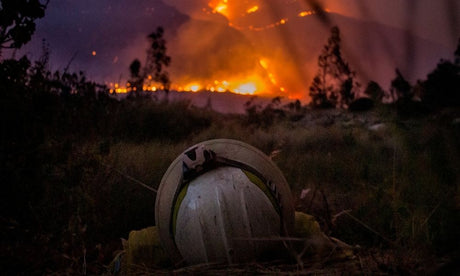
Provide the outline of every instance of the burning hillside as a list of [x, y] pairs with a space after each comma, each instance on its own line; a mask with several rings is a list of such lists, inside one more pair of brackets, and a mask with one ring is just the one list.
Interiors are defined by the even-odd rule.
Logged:
[[[91, 79], [106, 84], [114, 90], [121, 92], [128, 90], [125, 84], [129, 77], [129, 65], [136, 58], [144, 62], [147, 45], [146, 36], [158, 26], [164, 26], [167, 52], [172, 61], [167, 69], [172, 82], [171, 89], [179, 91], [231, 91], [236, 93], [286, 97], [308, 100], [308, 89], [318, 69], [317, 60], [323, 46], [327, 41], [331, 25], [338, 25], [341, 31], [343, 43], [343, 54], [364, 85], [370, 80], [375, 80], [387, 89], [397, 67], [412, 82], [425, 76], [440, 58], [450, 56], [452, 50], [412, 35], [405, 31], [372, 22], [367, 22], [339, 15], [344, 12], [335, 6], [319, 8], [309, 5], [314, 1], [292, 0], [173, 0], [154, 1], [142, 0], [117, 2], [102, 0], [96, 4], [89, 0], [78, 1], [83, 10], [75, 8], [70, 2], [51, 2], [48, 16], [37, 27], [37, 35], [33, 47], [25, 50], [39, 55], [42, 49], [41, 39], [45, 38], [50, 45], [52, 65], [61, 69], [69, 65], [73, 71], [84, 70]], [[162, 87], [146, 86], [145, 90], [155, 90]]]
[[[281, 95], [290, 98], [301, 98], [305, 97], [311, 73], [294, 54], [299, 50], [293, 49], [291, 42], [292, 38], [287, 32], [283, 25], [287, 25], [293, 17], [300, 18], [315, 14], [314, 10], [305, 7], [296, 1], [247, 1], [213, 0], [207, 2], [197, 1], [193, 7], [186, 1], [175, 1], [170, 2], [183, 11], [187, 11], [191, 19], [180, 27], [175, 37], [170, 41], [169, 49], [174, 55], [170, 73], [173, 78], [173, 89], [190, 91], [203, 90], [223, 92], [228, 91], [245, 94]], [[280, 41], [286, 45], [279, 45]]]
[[[274, 95], [308, 100], [308, 89], [317, 70], [317, 57], [327, 39], [331, 25], [339, 25], [343, 32], [344, 54], [363, 84], [370, 80], [377, 80], [386, 88], [394, 74], [394, 69], [398, 67], [410, 78], [417, 76], [424, 76], [443, 54], [451, 52], [430, 42], [422, 40], [406, 32], [374, 23], [365, 24], [361, 21], [338, 15], [325, 7], [309, 6], [310, 1], [282, 0], [261, 1], [257, 0], [245, 1], [225, 0], [196, 1], [168, 0], [170, 4], [189, 15], [190, 19], [180, 27], [168, 45], [173, 60], [170, 70], [174, 89], [193, 91], [199, 90], [218, 91], [229, 91], [246, 94]], [[408, 61], [405, 44], [415, 45], [413, 59]]]

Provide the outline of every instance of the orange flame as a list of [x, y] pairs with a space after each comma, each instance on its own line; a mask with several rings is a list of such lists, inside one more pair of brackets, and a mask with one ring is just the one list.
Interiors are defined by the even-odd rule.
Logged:
[[212, 10], [213, 13], [219, 13], [227, 17], [229, 16], [228, 1], [229, 0], [211, 0], [208, 5]]
[[257, 6], [254, 6], [248, 9], [246, 12], [249, 14], [253, 13], [259, 10], [259, 6], [255, 5]]
[[[292, 69], [289, 64], [282, 64], [279, 58], [274, 56], [270, 57], [268, 53], [263, 57], [259, 57], [258, 62], [260, 66], [255, 65], [253, 70], [243, 75], [236, 72], [231, 75], [216, 75], [206, 79], [192, 78], [177, 80], [172, 79], [171, 90], [195, 92], [205, 90], [215, 92], [231, 92], [243, 94], [281, 94], [293, 99], [298, 98], [304, 98], [307, 91], [301, 91], [300, 86], [287, 76]], [[296, 13], [284, 18], [279, 17], [273, 20], [260, 25], [253, 25], [239, 26], [245, 22], [252, 22], [247, 20], [239, 20], [239, 18], [250, 18], [249, 14], [258, 13], [253, 17], [264, 16], [263, 12], [266, 7], [262, 3], [264, 1], [250, 1], [208, 0], [208, 7], [201, 11], [207, 14], [212, 13], [221, 15], [226, 17], [228, 21], [228, 26], [241, 31], [250, 32], [262, 31], [274, 28], [286, 28], [284, 25], [288, 26], [294, 22], [293, 17], [304, 17], [315, 14], [315, 11], [309, 10], [300, 10]], [[127, 84], [120, 84], [116, 83], [110, 85], [110, 91], [120, 93], [124, 93], [134, 90]], [[148, 84], [142, 88], [146, 91], [154, 91], [163, 90], [160, 84]]]
[[201, 89], [201, 85], [196, 83], [192, 83], [192, 84], [187, 85], [185, 89], [187, 91], [196, 92], [200, 90]]

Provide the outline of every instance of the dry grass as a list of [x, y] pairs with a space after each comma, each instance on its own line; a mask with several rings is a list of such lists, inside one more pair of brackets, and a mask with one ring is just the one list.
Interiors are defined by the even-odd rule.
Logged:
[[[188, 110], [197, 113], [194, 118], [205, 117], [209, 125], [191, 132], [180, 132], [182, 136], [169, 140], [164, 137], [140, 139], [102, 137], [69, 144], [51, 141], [39, 148], [39, 153], [47, 154], [38, 168], [44, 172], [40, 183], [45, 191], [42, 200], [33, 206], [34, 221], [40, 221], [41, 235], [32, 236], [36, 244], [45, 246], [49, 261], [35, 264], [27, 271], [46, 268], [50, 272], [71, 270], [81, 272], [83, 267], [90, 273], [101, 273], [102, 267], [113, 259], [112, 253], [121, 248], [120, 238], [126, 238], [130, 230], [154, 225], [154, 206], [155, 194], [133, 181], [128, 176], [155, 189], [169, 165], [183, 150], [200, 141], [218, 138], [238, 139], [255, 146], [270, 156], [287, 178], [295, 198], [296, 209], [314, 215], [324, 232], [354, 246], [359, 245], [363, 250], [357, 252], [355, 260], [327, 262], [310, 259], [306, 256], [293, 262], [280, 261], [229, 266], [211, 265], [175, 269], [140, 270], [139, 274], [185, 273], [202, 274], [318, 274], [322, 275], [349, 274], [415, 274], [420, 271], [428, 271], [430, 258], [439, 266], [455, 256], [456, 249], [454, 243], [460, 230], [458, 192], [460, 157], [459, 143], [460, 130], [444, 118], [430, 117], [401, 121], [395, 116], [373, 112], [357, 116], [347, 113], [322, 114], [313, 112], [303, 120], [294, 122], [279, 118], [270, 125], [259, 126], [253, 122], [249, 124], [244, 116], [223, 116], [198, 110]], [[15, 221], [6, 221], [9, 236], [16, 237], [30, 236], [21, 225], [16, 226]], [[14, 257], [19, 266], [21, 262], [18, 256], [24, 256], [24, 250], [14, 246], [3, 253]], [[369, 125], [374, 122], [384, 123], [385, 127], [377, 130], [370, 130]], [[61, 215], [54, 216], [57, 205]], [[26, 259], [35, 259], [31, 252]]]

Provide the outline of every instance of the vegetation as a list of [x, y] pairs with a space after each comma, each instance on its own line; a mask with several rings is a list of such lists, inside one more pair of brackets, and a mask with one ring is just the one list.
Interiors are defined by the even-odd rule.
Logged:
[[40, 0], [2, 0], [0, 4], [0, 58], [1, 56], [1, 48], [19, 48], [30, 40], [35, 30], [35, 20], [44, 17], [45, 11], [48, 1], [42, 4]]
[[169, 91], [170, 83], [169, 76], [164, 67], [169, 66], [171, 59], [166, 53], [166, 42], [163, 37], [164, 33], [163, 27], [159, 27], [148, 36], [150, 46], [147, 51], [146, 63], [143, 69], [141, 69], [141, 63], [137, 58], [132, 62], [130, 66], [131, 79], [129, 82], [132, 92], [139, 92], [143, 90], [144, 83], [145, 85], [150, 86], [157, 83], [161, 84], [161, 89], [167, 92]]
[[[454, 243], [460, 223], [458, 208], [458, 187], [460, 160], [460, 129], [458, 123], [452, 123], [459, 115], [458, 108], [444, 110], [438, 115], [402, 120], [392, 105], [383, 105], [366, 113], [356, 114], [331, 110], [320, 111], [310, 110], [297, 102], [281, 105], [279, 98], [264, 106], [248, 103], [245, 115], [225, 115], [193, 107], [187, 102], [163, 102], [150, 98], [117, 99], [108, 94], [107, 89], [86, 80], [83, 74], [48, 72], [45, 58], [32, 64], [26, 57], [19, 60], [6, 60], [1, 63], [1, 155], [3, 187], [2, 200], [2, 259], [7, 261], [7, 272], [62, 271], [101, 273], [113, 257], [112, 253], [121, 247], [120, 238], [126, 238], [129, 231], [154, 224], [154, 194], [126, 178], [130, 176], [152, 187], [157, 187], [164, 172], [175, 157], [187, 147], [200, 141], [216, 138], [233, 138], [255, 145], [273, 158], [285, 175], [296, 197], [297, 209], [313, 214], [327, 233], [351, 244], [358, 244], [365, 248], [381, 248], [410, 256], [412, 262], [402, 259], [389, 263], [386, 272], [411, 269], [428, 256], [451, 256], [457, 249]], [[305, 190], [310, 191], [302, 199], [299, 195]]]
[[335, 25], [331, 30], [331, 35], [323, 49], [318, 59], [319, 70], [310, 87], [311, 105], [316, 108], [330, 108], [337, 107], [346, 109], [353, 100], [355, 96], [354, 89], [360, 85], [355, 80], [355, 73], [351, 70], [349, 65], [344, 59], [342, 55], [340, 45], [341, 41], [339, 28]]
[[431, 105], [431, 107], [436, 109], [445, 107], [460, 106], [460, 94], [458, 89], [460, 86], [460, 39], [456, 50], [454, 54], [455, 55], [454, 62], [447, 60], [441, 60], [434, 71], [429, 74], [426, 81], [421, 84], [423, 92], [423, 100]]
[[[4, 274], [101, 274], [121, 245], [120, 238], [127, 238], [129, 231], [154, 224], [154, 206], [155, 194], [134, 182], [133, 178], [155, 189], [169, 165], [184, 149], [200, 141], [217, 138], [237, 139], [256, 146], [272, 158], [287, 178], [296, 199], [295, 208], [314, 215], [326, 233], [353, 245], [360, 245], [363, 250], [356, 252], [360, 260], [373, 259], [376, 267], [360, 267], [363, 273], [398, 273], [439, 272], [441, 263], [455, 263], [459, 253], [457, 242], [460, 224], [459, 200], [460, 136], [458, 90], [449, 90], [445, 84], [458, 85], [459, 48], [454, 62], [442, 61], [428, 78], [417, 85], [422, 91], [422, 104], [429, 106], [421, 116], [402, 116], [401, 112], [411, 101], [380, 105], [367, 112], [355, 113], [344, 110], [315, 110], [304, 106], [298, 101], [283, 105], [278, 97], [265, 107], [249, 101], [244, 115], [226, 115], [194, 107], [189, 102], [179, 101], [162, 102], [152, 97], [129, 97], [122, 100], [109, 93], [106, 87], [87, 80], [84, 73], [52, 72], [48, 69], [49, 53], [45, 44], [42, 58], [32, 63], [28, 58], [1, 60], [0, 65], [0, 172], [2, 176], [1, 211], [1, 260]], [[317, 84], [318, 106], [328, 103], [338, 107], [346, 105], [354, 75], [340, 56], [337, 29], [323, 58], [322, 74], [339, 74], [341, 94], [323, 94], [330, 89], [321, 79]], [[414, 88], [398, 72], [393, 87], [409, 95]], [[367, 92], [375, 100], [381, 100], [384, 92], [377, 83], [369, 83]], [[156, 72], [163, 72], [164, 59], [157, 68], [154, 57], [146, 66]], [[132, 77], [141, 76], [140, 62], [131, 66]], [[152, 40], [161, 39], [163, 33], [158, 30]], [[330, 64], [330, 54], [338, 58]], [[156, 57], [153, 51], [148, 56]]]
[[344, 59], [341, 50], [340, 29], [335, 25], [331, 30], [331, 34], [318, 59], [318, 71], [309, 88], [309, 95], [311, 99], [310, 106], [315, 109], [333, 108], [346, 109], [353, 111], [370, 110], [375, 104], [388, 103], [394, 104], [401, 116], [410, 117], [424, 115], [448, 107], [458, 107], [460, 103], [460, 39], [454, 54], [454, 61], [441, 59], [436, 68], [427, 76], [426, 80], [420, 80], [414, 85], [408, 82], [398, 68], [395, 69], [395, 77], [392, 81], [390, 91], [384, 91], [377, 82], [371, 81], [363, 92], [364, 98], [359, 96], [360, 84], [356, 82], [356, 74]]

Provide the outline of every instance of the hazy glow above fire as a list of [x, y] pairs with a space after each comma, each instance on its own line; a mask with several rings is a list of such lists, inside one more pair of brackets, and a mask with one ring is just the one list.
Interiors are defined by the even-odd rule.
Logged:
[[[122, 0], [67, 0], [63, 1], [50, 1], [44, 18], [37, 21], [37, 29], [31, 42], [17, 52], [10, 52], [12, 57], [27, 54], [32, 59], [40, 58], [43, 48], [42, 38], [51, 48], [51, 63], [53, 68], [62, 68], [69, 64], [72, 71], [84, 71], [87, 76], [97, 82], [106, 84], [113, 90], [128, 91], [126, 83], [130, 78], [129, 66], [134, 59], [139, 59], [145, 65], [147, 42], [146, 35], [158, 26], [164, 26], [167, 52], [171, 57], [171, 64], [166, 68], [173, 84], [171, 89], [224, 92], [237, 90], [259, 94], [266, 93], [270, 96], [299, 97], [307, 101], [309, 86], [318, 69], [317, 58], [327, 40], [330, 24], [341, 25], [344, 55], [358, 75], [363, 86], [371, 79], [379, 82], [385, 90], [389, 86], [396, 67], [409, 72], [407, 77], [413, 81], [424, 78], [440, 58], [449, 58], [457, 45], [460, 26], [460, 0], [387, 0], [383, 1], [371, 0], [253, 0], [138, 0], [134, 1]], [[328, 7], [335, 14], [320, 18], [315, 15], [315, 10]], [[243, 89], [239, 86], [253, 82], [252, 89]], [[149, 84], [148, 91], [161, 88]], [[248, 80], [248, 76], [258, 76], [256, 80]], [[313, 4], [322, 3], [322, 8]], [[4, 57], [10, 57], [7, 50]]]
[[[207, 26], [204, 34], [201, 25], [185, 24], [178, 34], [179, 42], [176, 41], [177, 48], [172, 49], [174, 53], [185, 51], [184, 58], [190, 57], [190, 66], [185, 71], [183, 66], [178, 66], [171, 76], [172, 83], [170, 88], [173, 90], [195, 92], [201, 91], [224, 92], [231, 92], [243, 94], [274, 96], [284, 96], [290, 98], [305, 98], [307, 93], [302, 75], [292, 67], [297, 66], [294, 62], [287, 60], [282, 53], [275, 56], [263, 54], [267, 49], [250, 49], [252, 44], [235, 42], [234, 37], [231, 45], [218, 39], [221, 33], [231, 34], [231, 30], [241, 36], [247, 36], [254, 32], [268, 31], [283, 27], [284, 32], [288, 24], [292, 28], [296, 27], [289, 24], [292, 19], [313, 15], [315, 11], [307, 10], [305, 6], [299, 5], [297, 14], [292, 14], [288, 17], [274, 16], [272, 11], [278, 7], [269, 1], [249, 0], [208, 0], [206, 4], [202, 5], [192, 16], [212, 21], [224, 17], [227, 21], [227, 26], [220, 22], [211, 27]], [[117, 87], [111, 86], [112, 91], [123, 93], [131, 90], [125, 85], [119, 83]], [[151, 91], [161, 90], [161, 86], [155, 85], [144, 87], [144, 90]], [[200, 68], [193, 68], [197, 61], [202, 63]], [[214, 52], [208, 52], [208, 49], [220, 49]]]
[[[286, 72], [294, 70], [289, 66], [295, 66], [291, 63], [282, 64], [268, 57], [259, 57], [259, 69], [252, 72], [252, 80], [245, 81], [243, 77], [235, 78], [228, 75], [227, 80], [228, 84], [224, 86], [211, 86], [203, 84], [199, 85], [203, 89], [208, 89], [212, 91], [229, 91], [246, 94], [273, 94], [285, 96], [292, 98], [305, 97], [307, 92], [304, 85], [293, 85], [289, 79], [286, 79], [286, 73], [284, 76], [278, 76], [278, 71], [280, 67], [286, 68]], [[209, 0], [208, 6], [214, 14], [220, 14], [226, 18], [230, 27], [243, 32], [259, 32], [277, 28], [288, 24], [291, 19], [287, 17], [277, 18], [272, 15], [270, 3], [265, 1], [251, 0], [238, 1], [236, 0]], [[299, 5], [299, 12], [292, 17], [304, 17], [314, 15], [316, 11], [305, 9], [306, 5]], [[259, 25], [245, 24], [242, 22], [259, 22], [258, 18], [263, 18]], [[208, 13], [205, 8], [201, 12]], [[254, 76], [257, 76], [257, 80], [254, 80]], [[301, 83], [301, 80], [296, 81]], [[249, 19], [254, 17], [256, 19]]]

